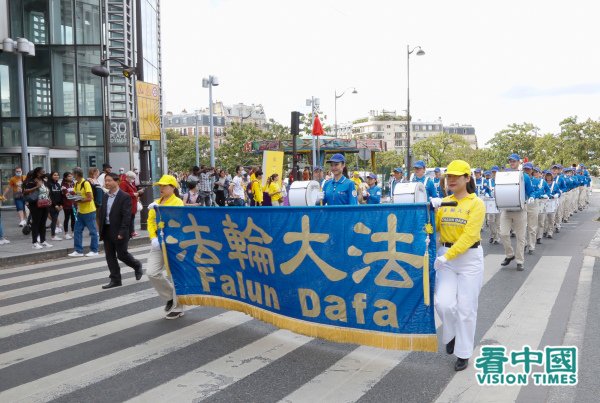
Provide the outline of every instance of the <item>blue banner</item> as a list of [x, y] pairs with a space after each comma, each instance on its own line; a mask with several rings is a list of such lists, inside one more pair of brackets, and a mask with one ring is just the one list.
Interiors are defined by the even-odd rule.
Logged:
[[179, 303], [189, 305], [207, 305], [242, 311], [256, 318], [305, 335], [341, 342], [362, 344], [392, 349], [438, 351], [433, 306], [430, 301], [434, 286], [435, 241], [428, 242], [428, 230], [434, 223], [433, 211], [429, 211], [427, 204], [396, 205], [395, 204], [357, 206], [256, 208], [158, 207], [159, 234]]

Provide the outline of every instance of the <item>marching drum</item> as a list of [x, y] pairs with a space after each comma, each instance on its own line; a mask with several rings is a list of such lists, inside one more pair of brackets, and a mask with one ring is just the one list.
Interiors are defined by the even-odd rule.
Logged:
[[397, 183], [394, 189], [393, 199], [393, 203], [397, 204], [418, 203], [427, 203], [427, 195], [425, 187], [423, 183], [419, 182], [411, 182], [407, 183]]
[[519, 211], [523, 209], [525, 204], [525, 190], [523, 173], [520, 171], [509, 171], [507, 172], [497, 172], [495, 179], [495, 194], [496, 204], [499, 209], [510, 211]]
[[499, 212], [498, 208], [497, 207], [495, 198], [484, 197], [483, 200], [485, 204], [486, 210], [486, 214], [498, 214]]
[[321, 190], [319, 182], [312, 180], [310, 181], [294, 181], [290, 187], [288, 194], [288, 198], [290, 206], [315, 206], [317, 202], [318, 194]]
[[555, 199], [551, 199], [547, 200], [545, 208], [545, 213], [549, 214], [551, 213], [555, 213], [559, 203], [559, 199], [557, 198], [553, 198]]

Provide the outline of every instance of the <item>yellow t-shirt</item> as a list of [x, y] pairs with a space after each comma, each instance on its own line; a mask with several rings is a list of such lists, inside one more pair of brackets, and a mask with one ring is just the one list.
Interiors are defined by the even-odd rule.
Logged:
[[463, 198], [459, 202], [454, 195], [443, 198], [444, 202], [454, 201], [459, 203], [456, 207], [440, 207], [436, 213], [436, 227], [440, 234], [440, 239], [441, 243], [453, 243], [453, 246], [445, 253], [445, 257], [450, 260], [467, 251], [472, 245], [481, 240], [480, 232], [484, 222], [485, 214], [485, 203], [473, 193]]
[[258, 203], [262, 204], [263, 202], [263, 191], [262, 186], [260, 182], [260, 180], [254, 180], [252, 183], [252, 187], [251, 189], [253, 194], [253, 198], [256, 203], [258, 204]]
[[87, 198], [87, 193], [92, 193], [92, 199], [87, 202], [77, 202], [77, 214], [87, 214], [97, 211], [94, 202], [94, 196], [92, 187], [89, 181], [83, 179], [74, 185], [74, 189], [75, 193], [85, 199]]
[[361, 178], [355, 178], [354, 175], [351, 179], [355, 184], [355, 189], [358, 191], [362, 182], [360, 179]]
[[[147, 229], [149, 234], [149, 238], [152, 239], [157, 237], [157, 232], [156, 211], [153, 209], [149, 209], [147, 223]], [[165, 200], [161, 202], [161, 198], [155, 200], [154, 202], [162, 206], [183, 206], [184, 204], [182, 200], [174, 194], [172, 196]]]
[[271, 200], [276, 201], [278, 201], [282, 199], [281, 188], [280, 184], [277, 182], [271, 182], [269, 186], [268, 187], [268, 192], [271, 196]]

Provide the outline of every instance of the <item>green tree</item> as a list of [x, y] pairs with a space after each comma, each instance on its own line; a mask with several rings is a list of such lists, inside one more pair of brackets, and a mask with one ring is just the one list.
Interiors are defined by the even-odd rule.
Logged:
[[513, 153], [519, 154], [521, 158], [527, 157], [531, 159], [534, 155], [535, 141], [539, 129], [531, 123], [526, 123], [520, 124], [512, 123], [507, 128], [496, 133], [486, 144], [492, 149], [495, 154], [494, 160], [500, 160], [504, 164], [508, 156]]
[[600, 122], [589, 119], [583, 122], [578, 122], [577, 116], [573, 116], [567, 118], [560, 122], [561, 131], [559, 135], [561, 146], [561, 164], [581, 163], [588, 164], [598, 158], [597, 154], [600, 144]]
[[544, 169], [548, 168], [555, 163], [559, 163], [562, 159], [563, 150], [563, 144], [558, 135], [548, 133], [540, 137], [536, 137], [534, 145], [533, 162]]
[[235, 123], [225, 129], [225, 141], [216, 149], [216, 165], [226, 170], [231, 173], [233, 173], [237, 165], [252, 166], [261, 164], [262, 155], [253, 153], [246, 151], [245, 146], [247, 142], [259, 140], [265, 140], [266, 134], [261, 130], [253, 125], [247, 124], [242, 125]]
[[413, 154], [413, 160], [421, 159], [426, 160], [428, 165], [433, 166], [445, 166], [454, 159], [460, 159], [469, 160], [473, 150], [467, 141], [461, 135], [445, 133], [440, 133], [416, 142], [412, 148]]
[[495, 165], [501, 165], [503, 160], [498, 158], [497, 153], [493, 149], [489, 148], [480, 148], [482, 149], [473, 150], [468, 160], [467, 161], [473, 168], [478, 167], [488, 169]]
[[[195, 153], [195, 136], [187, 136], [179, 134], [177, 131], [170, 129], [166, 131], [167, 147], [167, 157], [169, 166], [169, 170], [176, 172], [186, 172], [190, 170], [190, 168], [196, 164]], [[209, 164], [209, 141], [207, 137], [203, 136], [199, 136], [200, 164]]]

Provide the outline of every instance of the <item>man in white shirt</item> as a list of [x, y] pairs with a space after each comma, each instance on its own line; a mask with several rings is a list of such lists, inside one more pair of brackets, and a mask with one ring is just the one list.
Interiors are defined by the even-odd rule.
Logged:
[[232, 179], [229, 190], [229, 193], [233, 199], [233, 206], [245, 206], [245, 192], [244, 187], [245, 183], [243, 179], [243, 175], [246, 174], [242, 166], [237, 165], [236, 168], [236, 176]]
[[103, 166], [103, 172], [99, 175], [98, 179], [97, 177], [98, 182], [105, 192], [105, 193], [109, 191], [108, 190], [105, 186], [105, 180], [106, 174], [111, 173], [112, 171], [112, 166], [108, 163], [104, 163]]

